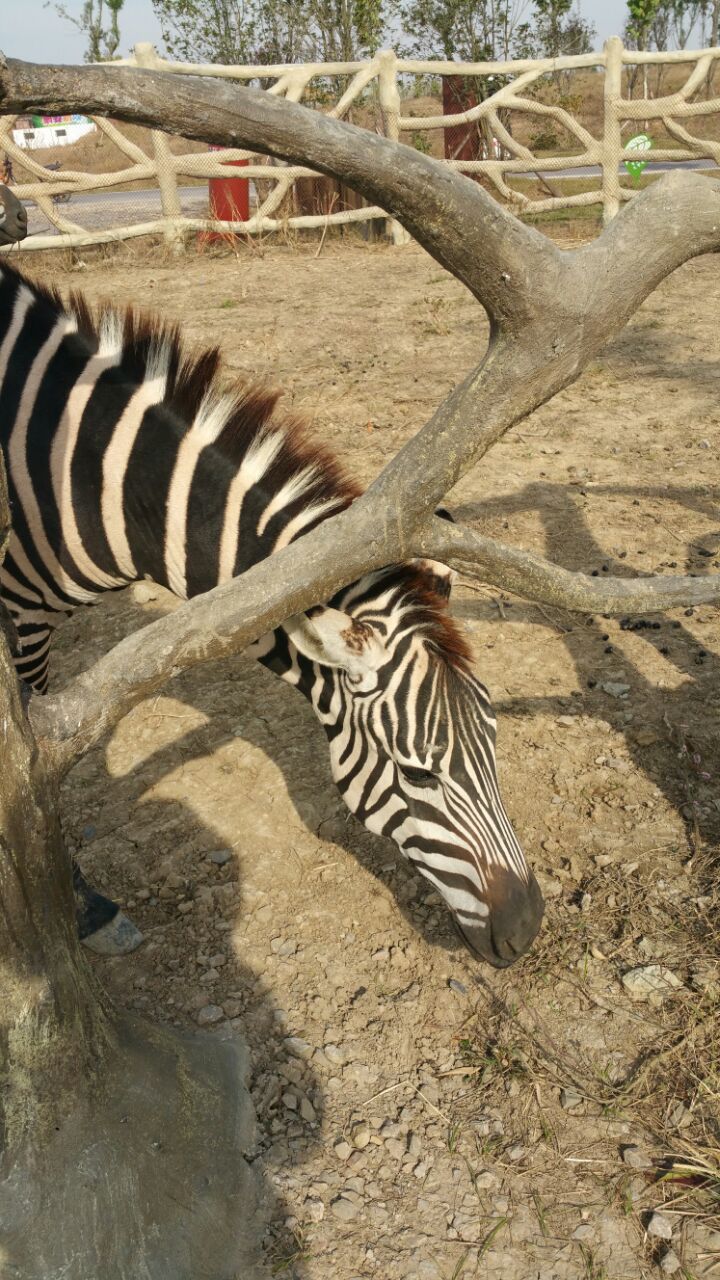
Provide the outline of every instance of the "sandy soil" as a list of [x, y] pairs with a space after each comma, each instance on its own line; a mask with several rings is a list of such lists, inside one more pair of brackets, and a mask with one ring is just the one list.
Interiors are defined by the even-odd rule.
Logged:
[[[499, 767], [507, 807], [549, 898], [546, 924], [531, 956], [510, 972], [490, 972], [459, 951], [439, 898], [399, 863], [394, 846], [364, 832], [334, 793], [321, 731], [301, 698], [247, 659], [206, 666], [137, 708], [66, 781], [65, 824], [87, 876], [125, 905], [148, 939], [132, 958], [95, 962], [117, 999], [155, 1018], [186, 1025], [216, 1017], [207, 1035], [240, 1027], [251, 1045], [261, 1161], [270, 1200], [269, 1254], [275, 1273], [311, 1280], [636, 1280], [663, 1272], [701, 1279], [718, 1273], [720, 1222], [693, 1187], [657, 1184], [656, 1159], [720, 1145], [717, 1065], [718, 937], [712, 866], [720, 825], [717, 783], [720, 639], [718, 612], [708, 607], [661, 617], [658, 629], [626, 630], [617, 621], [561, 615], [460, 584], [454, 600], [500, 714]], [[718, 293], [716, 260], [687, 265], [662, 287], [577, 384], [511, 433], [450, 497], [450, 507], [479, 528], [590, 572], [707, 571], [720, 569]], [[188, 258], [178, 265], [125, 250], [61, 277], [60, 285], [151, 306], [181, 321], [191, 342], [220, 341], [233, 373], [268, 377], [363, 479], [369, 480], [477, 358], [486, 337], [486, 321], [469, 295], [417, 249], [331, 244]], [[58, 637], [54, 679], [60, 685], [118, 639], [169, 606], [164, 594], [141, 604], [131, 588], [74, 617]], [[681, 984], [656, 1004], [631, 1001], [622, 976], [650, 963], [667, 967]], [[672, 1242], [647, 1232], [648, 1214], [663, 1209], [650, 1230], [672, 1229]]]

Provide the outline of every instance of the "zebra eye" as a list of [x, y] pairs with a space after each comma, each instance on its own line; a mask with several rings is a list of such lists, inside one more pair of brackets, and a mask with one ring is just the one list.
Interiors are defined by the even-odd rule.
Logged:
[[399, 765], [399, 768], [404, 777], [412, 784], [416, 786], [425, 787], [434, 786], [437, 782], [437, 777], [430, 771], [422, 768], [410, 766]]

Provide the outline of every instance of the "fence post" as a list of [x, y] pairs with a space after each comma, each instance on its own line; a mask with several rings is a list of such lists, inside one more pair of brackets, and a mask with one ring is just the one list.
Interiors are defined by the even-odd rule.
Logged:
[[604, 43], [605, 65], [603, 140], [602, 163], [603, 219], [605, 226], [617, 215], [621, 205], [619, 163], [623, 147], [621, 129], [620, 104], [622, 97], [623, 42], [619, 36], [612, 36]]
[[[401, 112], [401, 102], [397, 79], [397, 58], [394, 50], [381, 50], [377, 56], [379, 67], [378, 81], [379, 91], [379, 99], [382, 117], [384, 135], [395, 142], [399, 141], [400, 132], [399, 123]], [[410, 242], [411, 237], [402, 225], [394, 219], [388, 219], [387, 229], [395, 244], [402, 245]]]
[[[165, 239], [173, 254], [181, 254], [184, 249], [184, 239], [182, 231], [176, 221], [182, 217], [182, 210], [177, 187], [177, 175], [173, 158], [166, 135], [158, 130], [151, 130], [151, 134], [163, 215], [166, 222], [164, 230]], [[151, 69], [156, 67], [158, 60], [153, 45], [147, 42], [140, 42], [135, 44], [133, 52], [138, 67]]]

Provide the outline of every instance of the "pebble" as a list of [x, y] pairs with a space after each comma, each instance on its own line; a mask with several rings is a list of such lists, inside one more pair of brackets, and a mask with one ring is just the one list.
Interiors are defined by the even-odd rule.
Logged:
[[346, 1161], [352, 1153], [352, 1149], [349, 1143], [345, 1140], [341, 1139], [334, 1144], [333, 1149], [337, 1158], [342, 1161]]
[[361, 1150], [369, 1145], [371, 1137], [371, 1132], [369, 1124], [364, 1120], [353, 1127], [351, 1134], [352, 1145]]
[[308, 1196], [304, 1203], [305, 1214], [311, 1223], [319, 1223], [323, 1220], [325, 1212], [325, 1207], [322, 1200], [316, 1197]]
[[578, 1240], [588, 1240], [593, 1238], [594, 1234], [594, 1229], [590, 1223], [582, 1223], [572, 1232], [572, 1238]]
[[651, 1214], [646, 1224], [646, 1232], [650, 1237], [662, 1240], [670, 1240], [672, 1237], [672, 1224], [668, 1217], [661, 1213], [656, 1211]]
[[680, 1270], [682, 1265], [678, 1256], [672, 1248], [668, 1248], [660, 1260], [659, 1266], [661, 1271], [667, 1275], [674, 1275]]
[[288, 957], [296, 954], [298, 948], [296, 940], [278, 937], [271, 940], [270, 945], [271, 951], [282, 958]]
[[354, 1220], [358, 1215], [360, 1208], [351, 1201], [343, 1196], [340, 1196], [331, 1203], [331, 1210], [335, 1217], [342, 1221], [347, 1222]]
[[560, 1094], [560, 1103], [562, 1108], [566, 1110], [570, 1110], [581, 1105], [585, 1099], [572, 1087], [566, 1087], [561, 1089]]
[[298, 1037], [286, 1037], [283, 1043], [286, 1050], [293, 1056], [302, 1060], [307, 1060], [312, 1056], [313, 1050], [312, 1046], [305, 1041]]
[[461, 981], [452, 978], [447, 982], [450, 989], [462, 995], [467, 995], [467, 989]]
[[218, 850], [214, 850], [207, 854], [207, 859], [217, 866], [223, 866], [232, 860], [233, 855], [230, 849], [220, 849]]
[[413, 1174], [415, 1178], [420, 1179], [424, 1178], [428, 1171], [428, 1164], [424, 1161], [420, 1161], [413, 1167]]
[[642, 1170], [648, 1169], [652, 1166], [652, 1162], [646, 1152], [639, 1146], [635, 1144], [630, 1144], [622, 1148], [621, 1155], [624, 1164], [633, 1169]]
[[668, 1127], [677, 1129], [681, 1129], [690, 1125], [692, 1121], [692, 1114], [689, 1108], [683, 1102], [678, 1102], [671, 1110], [667, 1120]]
[[216, 1005], [209, 1004], [202, 1007], [196, 1014], [196, 1020], [199, 1026], [211, 1025], [222, 1020], [225, 1016], [222, 1008]]
[[599, 687], [611, 696], [615, 698], [621, 699], [625, 698], [630, 691], [630, 686], [621, 682], [608, 680], [600, 683]]
[[404, 1143], [397, 1139], [393, 1138], [388, 1138], [385, 1143], [385, 1148], [391, 1156], [399, 1160], [403, 1158], [406, 1153], [406, 1148]]
[[316, 1117], [316, 1113], [312, 1104], [308, 1098], [304, 1096], [300, 1100], [300, 1115], [306, 1122], [311, 1123], [315, 1121]]
[[682, 983], [673, 972], [658, 964], [654, 964], [629, 970], [622, 978], [622, 983], [633, 1001], [648, 1001], [652, 1003], [661, 1003], [663, 999], [673, 991], [682, 987]]
[[341, 1048], [333, 1043], [324, 1045], [323, 1052], [327, 1060], [334, 1065], [342, 1065], [345, 1061], [345, 1055]]

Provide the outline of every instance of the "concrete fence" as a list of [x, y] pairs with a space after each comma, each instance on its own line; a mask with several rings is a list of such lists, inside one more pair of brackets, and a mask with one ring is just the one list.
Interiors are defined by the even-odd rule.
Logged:
[[[356, 119], [393, 139], [424, 140], [464, 125], [489, 142], [471, 152], [476, 158], [445, 158], [442, 163], [483, 181], [521, 215], [599, 205], [606, 223], [636, 191], [621, 183], [623, 162], [638, 159], [638, 153], [624, 146], [630, 135], [659, 122], [668, 136], [668, 146], [655, 145], [652, 161], [696, 161], [709, 170], [720, 167], [720, 142], [693, 133], [693, 122], [720, 113], [720, 98], [711, 86], [720, 50], [639, 53], [614, 36], [599, 52], [555, 59], [468, 63], [400, 59], [389, 49], [366, 61], [270, 66], [194, 65], [165, 61], [147, 44], [136, 44], [132, 57], [121, 63], [186, 75], [208, 75], [267, 85], [267, 91], [343, 119], [354, 109]], [[114, 172], [51, 171], [13, 140], [14, 117], [0, 117], [0, 149], [30, 176], [14, 188], [20, 197], [38, 206], [22, 251], [46, 248], [79, 247], [159, 233], [178, 250], [194, 231], [257, 234], [383, 220], [397, 244], [408, 237], [380, 208], [330, 199], [325, 210], [305, 212], [295, 197], [304, 180], [317, 177], [310, 168], [286, 165], [241, 149], [209, 151], [171, 149], [167, 135], [153, 130], [147, 150], [111, 121], [93, 116], [96, 126], [128, 161]], [[593, 133], [566, 104], [573, 95], [555, 94], [557, 101], [546, 101], [538, 89], [584, 69], [602, 76], [601, 126]], [[206, 188], [187, 181], [239, 177], [249, 179], [254, 197], [249, 218], [219, 222], [207, 217]], [[465, 77], [489, 95], [452, 114], [418, 114], [418, 87], [439, 84], [438, 77]], [[533, 118], [539, 129], [562, 130], [573, 140], [561, 154], [541, 154], [513, 134], [514, 113]], [[623, 97], [623, 80], [630, 69], [638, 69], [647, 96], [648, 66], [680, 68], [671, 76], [680, 86], [664, 96]], [[556, 189], [570, 177], [581, 179], [582, 190]], [[128, 183], [141, 184], [144, 191], [128, 190]], [[241, 172], [232, 164], [247, 161]], [[443, 145], [427, 148], [444, 153]]]

